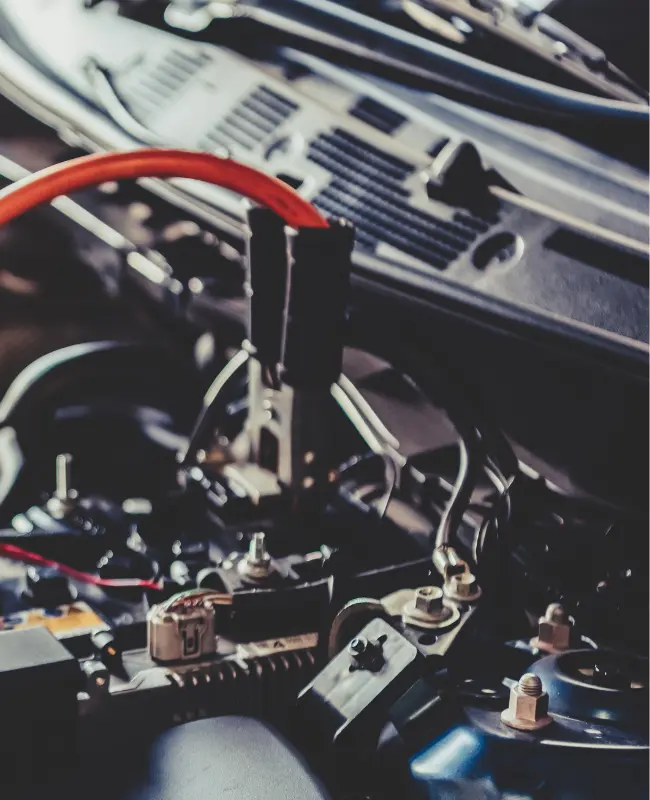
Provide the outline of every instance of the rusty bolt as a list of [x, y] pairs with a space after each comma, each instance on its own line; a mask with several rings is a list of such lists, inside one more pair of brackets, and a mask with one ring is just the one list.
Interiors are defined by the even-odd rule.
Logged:
[[423, 612], [432, 616], [437, 616], [444, 612], [443, 599], [443, 594], [441, 589], [436, 586], [427, 586], [416, 589], [414, 597], [414, 602], [415, 608]]
[[544, 616], [539, 619], [537, 636], [531, 640], [531, 645], [536, 648], [551, 653], [561, 652], [570, 648], [571, 624], [563, 606], [558, 603], [552, 603], [547, 608]]
[[456, 622], [459, 616], [458, 609], [451, 604], [444, 601], [442, 588], [435, 586], [424, 586], [414, 590], [411, 598], [403, 608], [402, 617], [405, 624], [427, 629], [436, 629], [448, 627]]
[[548, 695], [544, 690], [541, 680], [537, 675], [530, 673], [525, 673], [516, 685], [511, 688], [508, 708], [502, 712], [501, 719], [507, 726], [524, 731], [534, 731], [545, 727], [553, 721], [548, 714]]
[[482, 594], [476, 578], [469, 570], [466, 570], [459, 574], [450, 575], [445, 583], [444, 589], [444, 593], [448, 598], [457, 602], [470, 602], [477, 599]]

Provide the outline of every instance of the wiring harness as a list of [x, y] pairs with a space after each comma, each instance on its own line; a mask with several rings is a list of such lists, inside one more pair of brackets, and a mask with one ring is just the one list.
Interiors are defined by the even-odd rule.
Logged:
[[46, 168], [14, 183], [0, 192], [0, 226], [37, 206], [50, 201], [61, 195], [109, 181], [144, 178], [183, 178], [207, 182], [238, 193], [274, 211], [291, 227], [328, 228], [327, 220], [293, 189], [281, 181], [255, 169], [232, 160], [205, 153], [175, 149], [152, 149], [129, 152], [88, 155]]

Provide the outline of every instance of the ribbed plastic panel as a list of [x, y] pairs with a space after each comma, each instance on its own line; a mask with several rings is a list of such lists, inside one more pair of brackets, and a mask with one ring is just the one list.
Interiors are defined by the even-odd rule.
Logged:
[[213, 150], [222, 147], [228, 148], [236, 144], [248, 151], [262, 142], [279, 128], [298, 108], [295, 103], [264, 86], [259, 86], [250, 94], [233, 108], [206, 136], [201, 144], [202, 149]]
[[456, 213], [452, 221], [442, 219], [409, 205], [409, 191], [403, 183], [414, 171], [413, 166], [366, 143], [341, 129], [335, 129], [331, 133], [321, 134], [310, 145], [308, 158], [330, 172], [332, 177], [329, 184], [313, 202], [328, 215], [344, 217], [356, 225], [358, 246], [374, 251], [379, 243], [383, 242], [442, 271], [471, 246], [475, 239], [490, 228], [490, 222], [463, 212]]
[[162, 109], [172, 101], [184, 86], [197, 71], [212, 60], [207, 53], [200, 52], [194, 53], [173, 49], [166, 53], [163, 58], [145, 70], [124, 88], [120, 92], [135, 117], [141, 121], [146, 121], [153, 112]]

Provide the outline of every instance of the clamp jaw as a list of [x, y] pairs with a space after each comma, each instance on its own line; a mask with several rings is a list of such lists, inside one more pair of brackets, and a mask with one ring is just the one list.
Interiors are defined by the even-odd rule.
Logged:
[[404, 460], [398, 450], [399, 446], [351, 382], [341, 372], [354, 235], [353, 226], [342, 220], [331, 220], [328, 228], [289, 229], [275, 213], [261, 208], [249, 209], [246, 290], [249, 302], [248, 335], [241, 348], [222, 371], [206, 394], [203, 409], [181, 463], [190, 468], [198, 451], [215, 426], [214, 410], [218, 396], [229, 382], [246, 367], [247, 377], [246, 417], [240, 433], [229, 444], [222, 475], [236, 488], [235, 494], [258, 506], [265, 497], [288, 498], [288, 511], [321, 511], [338, 465], [333, 451], [332, 418], [338, 405], [371, 451], [384, 459], [387, 486], [397, 486]]

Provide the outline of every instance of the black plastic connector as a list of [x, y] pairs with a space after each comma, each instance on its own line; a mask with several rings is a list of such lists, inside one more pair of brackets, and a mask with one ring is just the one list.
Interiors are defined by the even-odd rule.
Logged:
[[354, 227], [344, 220], [331, 220], [329, 228], [304, 228], [289, 235], [289, 249], [291, 257], [290, 286], [283, 353], [283, 381], [294, 388], [325, 389], [337, 380], [341, 372], [346, 312], [349, 295], [351, 260], [354, 243]]
[[247, 245], [247, 259], [248, 263], [247, 292], [249, 299], [249, 340], [256, 350], [256, 356], [264, 366], [274, 367], [280, 362], [283, 335], [289, 259], [284, 221], [271, 210], [256, 207], [248, 211], [249, 234]]

